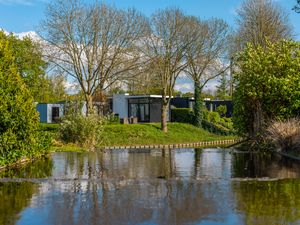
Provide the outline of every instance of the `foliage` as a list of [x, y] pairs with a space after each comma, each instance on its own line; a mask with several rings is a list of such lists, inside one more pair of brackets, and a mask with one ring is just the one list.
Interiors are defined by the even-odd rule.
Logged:
[[62, 101], [67, 99], [68, 97], [65, 90], [65, 80], [63, 76], [46, 76], [42, 78], [41, 79], [40, 89], [36, 95], [35, 100], [35, 101], [43, 103], [50, 103]]
[[220, 117], [219, 113], [215, 112], [207, 111], [209, 110], [205, 109], [203, 111], [203, 120], [202, 124], [203, 128], [208, 130], [209, 131], [214, 133], [226, 135], [235, 133], [231, 119], [232, 118], [225, 118], [227, 117], [221, 118]]
[[206, 120], [203, 120], [202, 123], [202, 127], [206, 130], [212, 133], [218, 134], [221, 135], [229, 135], [234, 134], [233, 130], [231, 130], [217, 123], [213, 123]]
[[20, 218], [20, 214], [24, 209], [30, 205], [31, 199], [34, 194], [38, 191], [38, 185], [30, 182], [5, 182], [0, 184], [0, 224], [12, 225], [17, 223]]
[[[202, 127], [206, 130], [212, 133], [223, 135], [227, 135], [234, 134], [232, 123], [231, 119], [226, 117], [222, 118], [221, 119], [219, 113], [215, 112], [211, 112], [203, 108], [202, 107], [201, 112], [203, 112], [203, 118], [201, 122], [201, 127]], [[193, 124], [194, 120], [193, 119], [194, 115], [190, 108], [177, 108], [173, 109], [172, 108], [171, 117], [171, 121], [173, 122], [186, 123]]]
[[173, 122], [188, 123], [192, 123], [193, 121], [193, 113], [191, 109], [189, 108], [175, 108], [171, 110], [171, 121]]
[[203, 114], [202, 107], [203, 99], [201, 97], [201, 93], [202, 89], [198, 80], [194, 81], [194, 100], [195, 98], [194, 111], [193, 124], [197, 127], [201, 127], [202, 125]]
[[47, 65], [45, 61], [43, 60], [42, 55], [41, 49], [38, 43], [34, 42], [30, 38], [26, 37], [22, 39], [17, 38], [12, 34], [7, 35], [2, 31], [0, 31], [0, 39], [9, 43], [10, 43], [10, 50], [13, 54], [13, 58], [11, 59], [15, 66], [17, 71], [22, 78], [28, 89], [33, 97], [35, 101], [39, 101], [39, 97], [40, 93], [43, 89], [43, 82], [45, 78], [45, 70]]
[[114, 115], [115, 114], [109, 114], [111, 115], [107, 115], [105, 118], [106, 120], [106, 124], [120, 124], [120, 118], [119, 117]]
[[82, 114], [72, 114], [65, 116], [63, 120], [59, 129], [59, 137], [64, 141], [68, 143], [75, 143], [80, 146], [90, 148], [94, 148], [95, 146], [100, 140], [102, 128], [104, 121], [103, 117], [98, 116], [94, 115], [83, 116]]
[[169, 128], [168, 133], [161, 132], [159, 123], [152, 123], [148, 124], [134, 124], [104, 125], [103, 127], [103, 131], [101, 135], [101, 140], [102, 142], [97, 145], [102, 146], [114, 146], [137, 145], [164, 144], [168, 144], [185, 143], [203, 141], [209, 141], [230, 139], [237, 138], [234, 136], [224, 136], [211, 133], [201, 128], [198, 128], [194, 126], [189, 124], [179, 123], [169, 123]]
[[297, 2], [293, 9], [295, 12], [300, 13], [300, 0], [297, 0]]
[[58, 131], [58, 130], [60, 126], [59, 124], [42, 123], [41, 123], [39, 125], [39, 129], [42, 131], [54, 132]]
[[225, 105], [221, 105], [217, 107], [216, 110], [221, 117], [222, 115], [222, 117], [226, 115], [227, 111], [227, 106]]
[[7, 39], [0, 32], [0, 165], [4, 165], [12, 163], [24, 157], [33, 157], [37, 155], [42, 154], [48, 149], [50, 141], [47, 135], [40, 134], [38, 130], [38, 115], [33, 102], [33, 99], [22, 78], [18, 72], [19, 68], [15, 63], [16, 61], [15, 53], [11, 41]]
[[267, 46], [256, 48], [249, 44], [247, 48], [239, 55], [238, 63], [239, 71], [236, 71], [235, 76], [237, 85], [234, 95], [234, 113], [233, 117], [234, 125], [238, 132], [247, 136], [254, 137], [261, 134], [265, 122], [274, 119], [283, 119], [293, 117], [299, 113], [300, 105], [300, 78], [299, 74], [300, 68], [300, 44], [292, 41], [281, 41], [276, 43], [267, 42]]
[[213, 112], [209, 111], [206, 109], [204, 109], [203, 112], [204, 117], [203, 118], [208, 121], [214, 123], [218, 123], [220, 120], [220, 116], [217, 112]]
[[300, 119], [298, 118], [294, 118], [292, 119], [288, 119], [285, 121], [271, 121], [267, 127], [266, 132], [266, 139], [270, 141], [276, 146], [277, 150], [284, 151], [288, 151], [299, 150], [300, 146]]
[[226, 76], [226, 73], [222, 73], [219, 80], [219, 85], [215, 88], [217, 88], [216, 93], [216, 98], [223, 100], [231, 98], [230, 97], [228, 92], [229, 82], [229, 81]]
[[[297, 224], [299, 220], [300, 214], [299, 207], [300, 209], [300, 202], [298, 196], [300, 193], [300, 181], [297, 179], [283, 179], [285, 180], [267, 181], [248, 181], [236, 182], [233, 184], [233, 188], [236, 201], [237, 210], [245, 215], [244, 220], [240, 223], [247, 224]], [[288, 174], [292, 172], [284, 170], [284, 174]], [[260, 168], [263, 165], [259, 165]]]

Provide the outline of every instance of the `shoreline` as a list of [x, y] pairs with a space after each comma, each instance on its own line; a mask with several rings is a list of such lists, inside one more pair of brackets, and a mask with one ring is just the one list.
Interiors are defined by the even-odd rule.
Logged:
[[125, 149], [167, 149], [186, 148], [200, 147], [213, 146], [220, 146], [236, 144], [237, 143], [241, 141], [238, 139], [228, 139], [226, 140], [208, 141], [192, 142], [188, 143], [168, 144], [163, 144], [143, 145], [135, 145], [115, 146], [105, 146], [101, 148], [96, 148], [96, 150], [106, 150]]

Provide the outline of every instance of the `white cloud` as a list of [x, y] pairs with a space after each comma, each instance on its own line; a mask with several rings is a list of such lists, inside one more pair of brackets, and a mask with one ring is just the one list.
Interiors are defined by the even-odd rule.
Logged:
[[189, 92], [193, 92], [194, 86], [192, 83], [179, 83], [181, 84], [176, 84], [175, 86], [175, 90], [181, 91], [183, 93]]

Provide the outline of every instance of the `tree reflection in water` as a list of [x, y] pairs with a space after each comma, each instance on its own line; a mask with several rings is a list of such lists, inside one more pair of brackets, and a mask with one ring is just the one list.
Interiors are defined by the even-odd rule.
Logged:
[[231, 177], [264, 177], [299, 178], [299, 165], [276, 156], [259, 154], [231, 153], [225, 150], [217, 149], [184, 149], [176, 150], [164, 149], [162, 150], [149, 150], [138, 153], [127, 151], [104, 153], [100, 152], [86, 153], [54, 153], [53, 160], [45, 159], [34, 163], [28, 167], [17, 170], [13, 170], [0, 174], [0, 177], [50, 178], [34, 184], [26, 182], [22, 183], [0, 183], [0, 224], [13, 224], [20, 218], [17, 224], [37, 224], [40, 220], [45, 224], [141, 224], [193, 224], [210, 222], [224, 224], [275, 224], [287, 222], [298, 223], [300, 206], [296, 196], [300, 194], [300, 181], [296, 179], [273, 181], [232, 181]]
[[30, 204], [30, 200], [32, 196], [37, 190], [37, 185], [31, 183], [25, 182], [21, 183], [0, 183], [0, 224], [7, 225], [12, 225], [16, 223], [20, 216], [19, 215], [22, 210]]
[[300, 216], [300, 180], [282, 180], [280, 181], [252, 181], [236, 183], [232, 186], [236, 197], [237, 210], [244, 214], [244, 223], [249, 225], [254, 224], [260, 225], [273, 224], [299, 224]]
[[[30, 205], [32, 196], [39, 192], [39, 185], [34, 183], [26, 182], [15, 182], [1, 183], [0, 181], [0, 224], [10, 225], [11, 224], [15, 224], [19, 218], [22, 210]], [[13, 169], [0, 173], [0, 177], [3, 178], [7, 177], [12, 178], [45, 178], [51, 176], [53, 168], [53, 162], [51, 158], [48, 157], [38, 160], [17, 169]]]

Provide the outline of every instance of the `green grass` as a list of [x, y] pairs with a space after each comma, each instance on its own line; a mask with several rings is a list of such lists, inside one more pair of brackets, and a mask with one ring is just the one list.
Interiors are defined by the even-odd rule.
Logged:
[[57, 129], [58, 131], [60, 125], [58, 124], [52, 124], [44, 123], [40, 123], [39, 125], [39, 129], [42, 131], [57, 132]]
[[186, 143], [202, 141], [213, 141], [218, 140], [233, 139], [237, 136], [224, 136], [213, 134], [205, 130], [196, 127], [189, 124], [179, 123], [168, 123], [168, 133], [163, 133], [160, 129], [160, 124], [156, 123], [152, 123], [150, 124], [145, 124], [115, 125], [108, 125], [104, 126], [104, 128], [102, 140], [99, 146], [114, 146], [137, 145], [162, 144], [169, 144]]
[[[234, 139], [238, 137], [234, 136], [229, 136], [217, 135], [209, 132], [203, 129], [198, 128], [192, 125], [183, 123], [168, 123], [168, 133], [163, 133], [160, 129], [160, 123], [150, 123], [148, 124], [131, 124], [125, 125], [121, 124], [111, 125], [105, 125], [102, 133], [101, 142], [95, 147], [114, 146], [144, 145], [165, 144], [172, 144], [187, 143], [203, 141], [212, 141], [230, 139]], [[54, 140], [54, 145], [51, 150], [57, 152], [61, 151], [82, 152], [86, 150], [72, 143], [66, 144], [58, 140], [56, 140], [59, 127], [59, 124], [46, 124], [42, 123], [39, 128], [43, 131], [52, 133]]]

